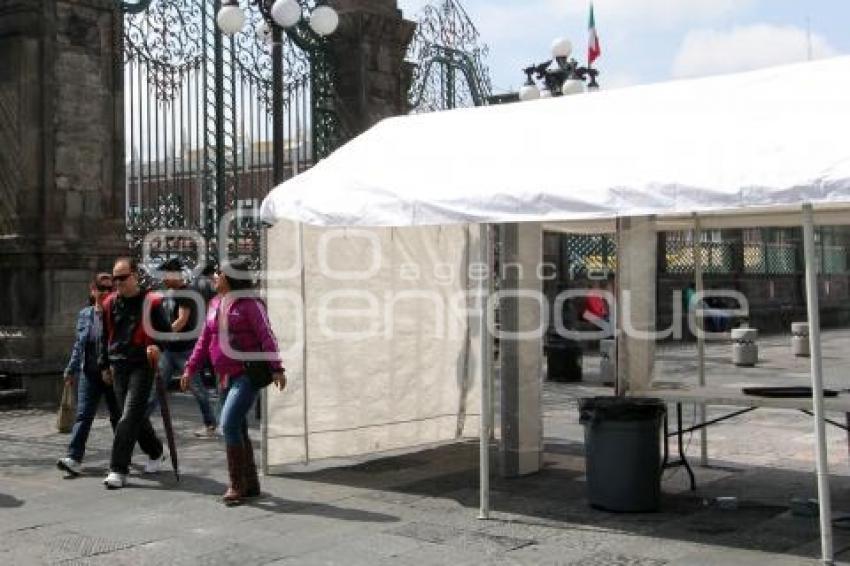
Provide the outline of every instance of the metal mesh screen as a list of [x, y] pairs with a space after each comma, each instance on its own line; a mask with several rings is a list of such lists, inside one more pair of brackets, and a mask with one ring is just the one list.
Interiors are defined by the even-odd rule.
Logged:
[[847, 251], [844, 246], [832, 245], [825, 245], [817, 249], [820, 257], [818, 263], [823, 274], [842, 274], [847, 272]]
[[668, 239], [666, 245], [666, 272], [672, 274], [693, 272], [695, 268], [696, 253], [699, 253], [703, 272], [708, 273], [727, 273], [733, 270], [733, 246], [731, 242], [701, 242], [700, 246], [695, 250], [692, 242], [682, 239]]
[[[799, 271], [797, 263], [802, 244], [798, 238], [786, 238], [782, 241], [772, 241], [768, 239], [769, 235], [760, 230], [746, 230], [743, 238], [720, 238], [714, 241], [701, 241], [697, 247], [701, 255], [702, 269], [707, 274], [720, 274], [737, 272], [758, 275], [770, 275], [793, 274]], [[694, 273], [695, 268], [695, 249], [692, 232], [671, 232], [666, 234], [666, 251], [664, 271], [670, 274]], [[828, 247], [819, 246], [824, 259], [818, 263], [829, 269], [846, 269], [846, 254], [842, 246], [835, 246], [835, 250]], [[825, 271], [832, 274], [836, 271]]]
[[605, 271], [614, 272], [616, 268], [616, 262], [617, 248], [615, 239], [608, 235], [572, 235], [562, 239], [563, 245], [562, 253], [569, 266], [570, 280], [584, 276], [591, 271]]

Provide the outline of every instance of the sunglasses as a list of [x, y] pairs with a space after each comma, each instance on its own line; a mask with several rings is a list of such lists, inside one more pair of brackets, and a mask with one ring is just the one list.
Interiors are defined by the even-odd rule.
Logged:
[[123, 274], [121, 275], [113, 275], [112, 277], [113, 281], [120, 283], [128, 279], [133, 274]]
[[113, 287], [110, 285], [96, 285], [96, 290], [99, 292], [109, 292], [113, 290]]

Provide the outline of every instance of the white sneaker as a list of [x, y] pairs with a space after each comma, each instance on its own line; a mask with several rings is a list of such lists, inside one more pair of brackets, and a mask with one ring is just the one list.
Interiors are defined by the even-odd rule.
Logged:
[[63, 471], [72, 476], [76, 476], [80, 475], [81, 471], [81, 464], [77, 461], [70, 457], [63, 457], [58, 460], [56, 464], [57, 468]]
[[206, 427], [194, 431], [194, 436], [198, 438], [204, 438], [209, 439], [217, 437], [217, 428], [214, 426], [210, 426]]
[[143, 474], [151, 474], [158, 473], [160, 470], [162, 465], [165, 461], [165, 453], [163, 452], [162, 456], [157, 459], [149, 459], [145, 464]]
[[126, 485], [127, 479], [127, 475], [114, 472], [110, 472], [103, 481], [107, 489], [118, 489], [122, 488]]

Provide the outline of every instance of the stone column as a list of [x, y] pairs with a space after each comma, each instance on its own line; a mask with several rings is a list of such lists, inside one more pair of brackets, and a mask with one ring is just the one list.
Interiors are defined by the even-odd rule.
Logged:
[[404, 19], [397, 5], [397, 0], [331, 0], [330, 4], [340, 13], [340, 27], [329, 39], [337, 67], [337, 112], [342, 122], [345, 134], [352, 137], [364, 131], [383, 118], [408, 113], [408, 95], [413, 69], [404, 59], [415, 29], [415, 23]]
[[31, 403], [51, 402], [72, 342], [76, 312], [87, 303], [88, 283], [94, 270], [110, 268], [113, 256], [127, 249], [123, 241], [123, 101], [120, 46], [121, 17], [111, 0], [0, 0], [0, 148], [0, 274], [0, 371], [22, 375]]
[[657, 247], [654, 217], [629, 217], [619, 219], [617, 273], [617, 327], [620, 331], [617, 344], [618, 365], [617, 386], [618, 393], [648, 389], [653, 377], [655, 344], [656, 292], [656, 261]]
[[534, 473], [540, 470], [542, 455], [542, 415], [541, 410], [542, 340], [548, 321], [545, 310], [548, 305], [543, 293], [542, 282], [538, 275], [538, 267], [542, 259], [542, 226], [536, 223], [501, 224], [501, 283], [499, 304], [501, 323], [500, 355], [501, 361], [501, 426], [500, 471], [506, 478]]

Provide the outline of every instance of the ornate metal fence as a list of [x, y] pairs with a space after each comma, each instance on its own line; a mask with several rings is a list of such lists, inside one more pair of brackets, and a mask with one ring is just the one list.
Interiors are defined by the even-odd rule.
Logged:
[[438, 4], [426, 5], [417, 16], [417, 30], [408, 52], [408, 59], [415, 63], [412, 85], [409, 100], [413, 112], [427, 112], [485, 104], [492, 91], [486, 60], [490, 49], [481, 43], [480, 34], [461, 4], [456, 0], [444, 0]]
[[[181, 254], [196, 257], [199, 239], [188, 235], [201, 235], [213, 259], [220, 239], [225, 238], [230, 253], [259, 259], [258, 206], [273, 184], [273, 66], [270, 34], [256, 34], [262, 15], [252, 6], [244, 31], [231, 38], [220, 33], [214, 20], [221, 0], [143, 0], [134, 7], [125, 6], [123, 51], [125, 106], [127, 236], [133, 251], [142, 257], [146, 236], [150, 244], [145, 261], [155, 262], [167, 255]], [[300, 26], [285, 35], [282, 45], [283, 85], [278, 114], [283, 134], [283, 177], [290, 178], [330, 152], [341, 140], [333, 104], [333, 69], [322, 40]], [[162, 230], [185, 231], [169, 238], [149, 237]], [[226, 233], [219, 233], [222, 218], [231, 217]], [[307, 9], [313, 2], [301, 1]]]

